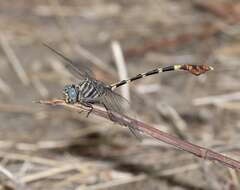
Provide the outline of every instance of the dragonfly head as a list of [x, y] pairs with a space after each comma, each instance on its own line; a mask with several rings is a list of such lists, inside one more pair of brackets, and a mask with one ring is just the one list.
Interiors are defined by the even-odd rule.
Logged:
[[63, 92], [64, 94], [66, 103], [70, 103], [72, 104], [77, 102], [78, 98], [78, 91], [77, 87], [73, 84], [69, 85], [65, 85], [64, 88]]

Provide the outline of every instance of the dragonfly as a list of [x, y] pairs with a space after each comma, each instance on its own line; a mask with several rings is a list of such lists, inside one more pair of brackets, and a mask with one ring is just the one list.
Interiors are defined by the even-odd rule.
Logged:
[[[90, 74], [92, 72], [83, 71], [79, 69], [75, 66], [73, 61], [67, 57], [62, 53], [56, 50], [48, 45], [44, 43], [42, 44], [66, 61], [67, 65], [75, 74], [75, 75], [80, 81], [76, 84], [69, 84], [65, 85], [63, 90], [64, 98], [66, 103], [71, 104], [79, 103], [90, 108], [90, 110], [87, 115], [88, 117], [91, 112], [94, 104], [102, 105], [106, 110], [110, 118], [113, 122], [115, 120], [113, 112], [123, 115], [124, 113], [124, 105], [126, 105], [127, 100], [115, 91], [114, 90], [122, 86], [137, 80], [164, 72], [175, 71], [187, 71], [196, 76], [200, 75], [208, 71], [213, 70], [213, 67], [207, 65], [181, 64], [177, 64], [164, 67], [160, 67], [143, 73], [137, 74], [136, 76], [111, 84], [107, 84], [100, 80], [98, 80]], [[133, 127], [129, 126], [130, 131], [136, 136]]]

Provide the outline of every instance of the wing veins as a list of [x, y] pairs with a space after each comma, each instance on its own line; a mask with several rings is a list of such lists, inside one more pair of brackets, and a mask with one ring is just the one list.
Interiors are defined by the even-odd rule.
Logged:
[[74, 67], [74, 62], [70, 59], [58, 51], [54, 49], [45, 43], [42, 43], [42, 44], [53, 52], [58, 55], [68, 63], [69, 64], [65, 67], [69, 68], [67, 67], [72, 67], [70, 68], [74, 70], [72, 71], [74, 71], [79, 75], [82, 77], [87, 77], [88, 75], [86, 72], [85, 75], [81, 72], [79, 70], [75, 65]]

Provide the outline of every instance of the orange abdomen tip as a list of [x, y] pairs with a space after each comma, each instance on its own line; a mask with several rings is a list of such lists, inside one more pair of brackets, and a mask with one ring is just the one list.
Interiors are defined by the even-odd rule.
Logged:
[[193, 74], [197, 76], [202, 74], [208, 71], [213, 70], [214, 70], [214, 68], [208, 65], [202, 64], [204, 65], [197, 65], [185, 64], [181, 66], [181, 69], [184, 70], [188, 71]]

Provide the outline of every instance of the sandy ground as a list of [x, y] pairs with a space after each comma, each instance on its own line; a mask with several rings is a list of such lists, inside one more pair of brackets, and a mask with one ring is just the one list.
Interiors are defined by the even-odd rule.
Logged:
[[138, 119], [180, 138], [227, 155], [239, 161], [240, 98], [239, 73], [240, 41], [240, 5], [239, 1], [215, 0], [211, 1], [199, 0], [129, 0], [93, 0], [45, 1], [13, 0], [0, 2], [0, 159], [0, 175], [1, 189], [74, 189], [78, 190], [87, 189], [141, 189], [155, 190], [220, 189], [239, 189], [239, 174], [221, 165], [202, 160], [142, 134], [142, 142], [138, 140], [125, 128], [103, 119], [91, 115], [87, 119], [85, 114], [81, 114], [57, 107], [49, 107], [34, 103], [35, 100], [46, 100], [62, 96], [63, 86], [71, 81], [72, 77], [63, 65], [63, 61], [41, 44], [47, 43], [75, 61], [80, 68], [90, 68], [97, 79], [110, 83], [120, 80], [116, 63], [113, 54], [112, 42], [119, 43], [125, 58], [127, 71], [130, 76], [161, 66], [176, 64], [210, 64], [215, 70], [198, 77], [193, 76], [185, 72], [170, 72], [140, 80], [130, 85], [130, 92], [125, 88], [124, 94], [130, 93], [131, 110]]

